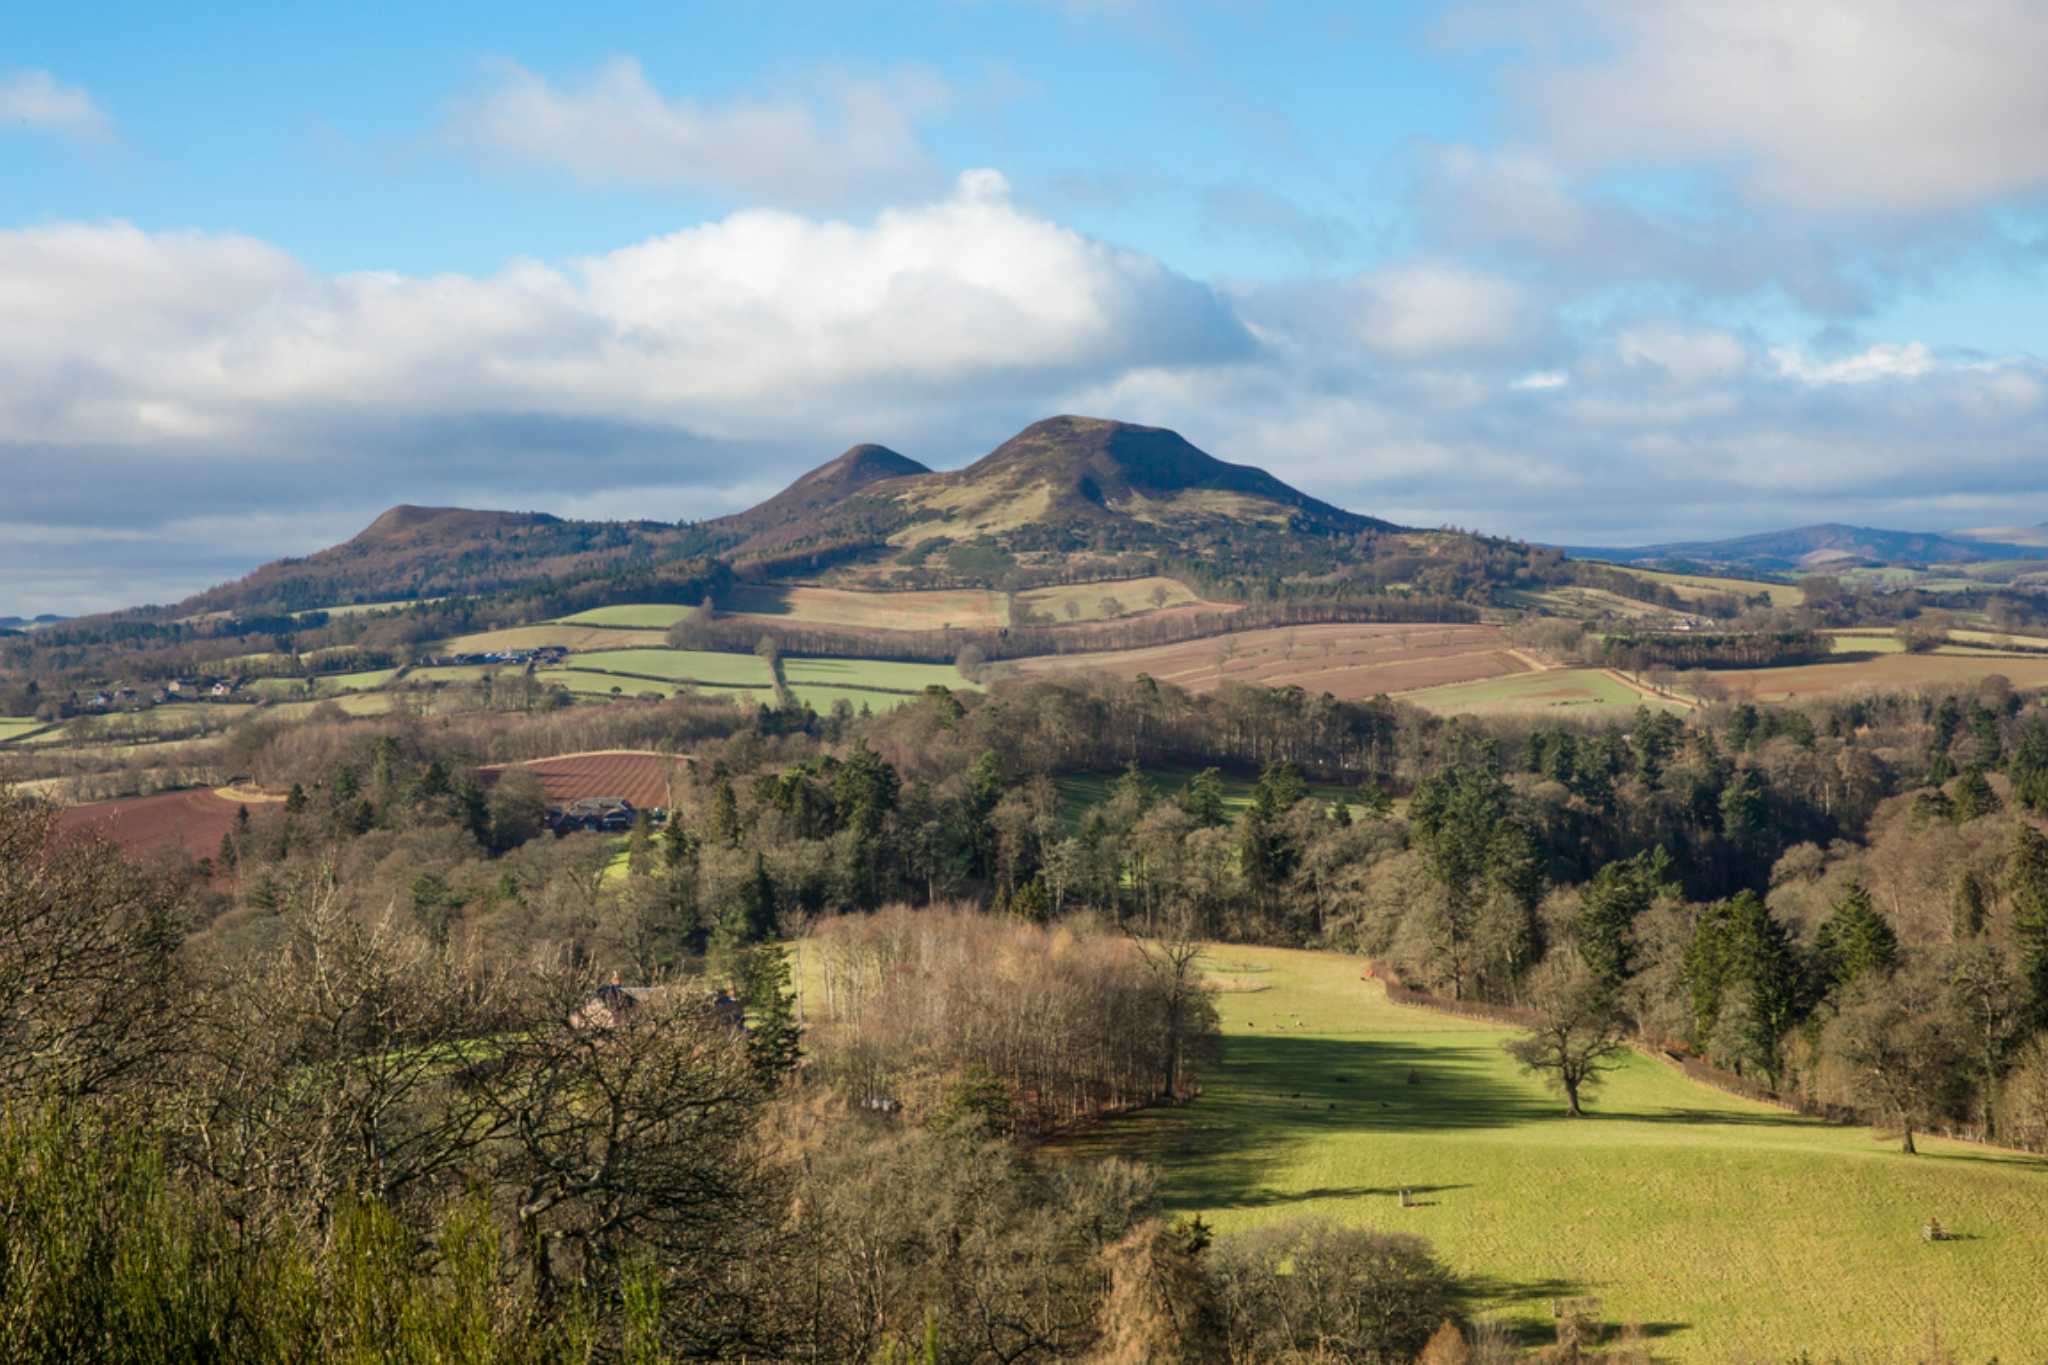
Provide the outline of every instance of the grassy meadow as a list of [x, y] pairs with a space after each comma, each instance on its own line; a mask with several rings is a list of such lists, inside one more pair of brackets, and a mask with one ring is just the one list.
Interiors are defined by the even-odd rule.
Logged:
[[595, 608], [560, 618], [562, 625], [661, 630], [665, 631], [693, 609], [685, 605], [660, 603], [613, 605]]
[[[1305, 1213], [1423, 1236], [1482, 1289], [1483, 1309], [1532, 1342], [1548, 1339], [1553, 1299], [1597, 1299], [1604, 1322], [1639, 1324], [1658, 1359], [1742, 1360], [1914, 1358], [1933, 1328], [1960, 1359], [2040, 1360], [2048, 1335], [2041, 1290], [2048, 1278], [2048, 1161], [1932, 1139], [1910, 1158], [1866, 1129], [1826, 1125], [1701, 1086], [1658, 1062], [1635, 1056], [1588, 1100], [1589, 1118], [1567, 1119], [1557, 1098], [1505, 1058], [1500, 1027], [1391, 1004], [1356, 956], [1218, 945], [1205, 961], [1219, 994], [1224, 1049], [1195, 1103], [1118, 1118], [1057, 1147], [1068, 1154], [1123, 1154], [1159, 1163], [1169, 1205], [1227, 1232]], [[1919, 1229], [1937, 1216], [1958, 1240], [1926, 1244]], [[1399, 1207], [1401, 1188], [1413, 1190], [1416, 1207]]]
[[46, 723], [33, 717], [0, 717], [0, 744], [43, 728]]
[[773, 682], [766, 662], [751, 654], [643, 648], [598, 651], [575, 656], [574, 665], [577, 670], [632, 675], [716, 686], [768, 686]]
[[1803, 590], [1796, 585], [1760, 580], [1668, 572], [1616, 564], [1607, 566], [1633, 576], [1669, 587], [1682, 598], [1692, 602], [1709, 595], [1733, 594], [1747, 599], [1761, 592], [1768, 594], [1772, 606], [1782, 608], [1800, 606], [1804, 601]]
[[978, 690], [981, 685], [967, 680], [950, 664], [913, 663], [859, 659], [785, 657], [783, 664], [785, 679], [790, 684], [831, 685], [878, 691], [920, 693], [929, 685], [940, 685], [957, 690]]
[[1428, 688], [1400, 694], [1400, 700], [1443, 715], [1478, 714], [1544, 713], [1554, 709], [1588, 712], [1634, 709], [1642, 704], [1681, 712], [1684, 708], [1672, 702], [1647, 697], [1599, 669], [1556, 669]]

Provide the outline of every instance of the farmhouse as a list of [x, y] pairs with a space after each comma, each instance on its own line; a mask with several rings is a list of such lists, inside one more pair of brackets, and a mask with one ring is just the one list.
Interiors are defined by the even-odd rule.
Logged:
[[617, 833], [630, 831], [639, 815], [637, 808], [623, 796], [598, 796], [578, 799], [565, 808], [549, 811], [549, 823], [560, 832], [571, 832], [579, 829]]

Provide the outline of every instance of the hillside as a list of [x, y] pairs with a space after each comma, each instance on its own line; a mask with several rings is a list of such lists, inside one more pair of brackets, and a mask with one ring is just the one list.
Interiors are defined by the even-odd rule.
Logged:
[[883, 445], [857, 444], [750, 510], [696, 523], [574, 521], [549, 515], [403, 505], [392, 508], [347, 542], [300, 558], [280, 560], [178, 605], [175, 614], [292, 612], [339, 604], [495, 593], [628, 570], [661, 572], [664, 565], [716, 556], [748, 579], [806, 576], [844, 586], [1016, 588], [1157, 574], [1254, 581], [1314, 577], [1343, 592], [1346, 579], [1369, 593], [1394, 582], [1416, 592], [1460, 597], [1522, 565], [1524, 548], [1450, 532], [1414, 532], [1316, 500], [1260, 468], [1218, 460], [1168, 429], [1062, 415], [1033, 424], [965, 468], [942, 473]]
[[[1557, 1098], [1502, 1053], [1508, 1027], [1395, 1004], [1352, 955], [1218, 944], [1204, 956], [1209, 978], [1221, 986], [1222, 1055], [1198, 1102], [1107, 1123], [1063, 1144], [1065, 1151], [1160, 1161], [1167, 1207], [1175, 1216], [1199, 1214], [1223, 1236], [1311, 1213], [1419, 1235], [1486, 1286], [1484, 1307], [1534, 1342], [1552, 1333], [1551, 1303], [1581, 1298], [1608, 1324], [1641, 1323], [1657, 1360], [1757, 1360], [1931, 1358], [1891, 1354], [1937, 1329], [1958, 1360], [2035, 1359], [2040, 1334], [2031, 1285], [2048, 1271], [2048, 1234], [2028, 1216], [2047, 1168], [2036, 1158], [1931, 1139], [1911, 1158], [1863, 1128], [1831, 1125], [1712, 1090], [1639, 1052], [1608, 1077], [1586, 1119], [1564, 1119]], [[1963, 1232], [1955, 1242], [1928, 1246], [1916, 1232], [1931, 1211]]]
[[1132, 573], [1169, 561], [1198, 561], [1220, 566], [1260, 564], [1265, 573], [1335, 568], [1349, 557], [1353, 539], [1398, 530], [1390, 523], [1340, 509], [1303, 494], [1262, 469], [1218, 460], [1169, 430], [1095, 418], [1062, 415], [1035, 423], [962, 470], [873, 477], [874, 458], [856, 465], [860, 477], [844, 495], [823, 499], [809, 496], [813, 486], [844, 481], [842, 465], [867, 448], [856, 448], [753, 511], [704, 524], [711, 549], [746, 564], [830, 571], [850, 582], [901, 586]]
[[1684, 542], [1635, 547], [1567, 547], [1572, 557], [1620, 563], [1668, 566], [1703, 566], [1773, 573], [1810, 573], [1870, 565], [1941, 565], [2048, 556], [2048, 543], [2009, 543], [1983, 538], [1990, 533], [1909, 532], [1838, 524], [1824, 524], [1713, 541]]
[[654, 564], [686, 557], [692, 537], [687, 530], [670, 523], [573, 521], [546, 514], [399, 505], [386, 511], [351, 540], [307, 556], [275, 561], [234, 582], [216, 587], [178, 605], [176, 612], [299, 610], [340, 604], [502, 591], [539, 580], [575, 578], [637, 560]]

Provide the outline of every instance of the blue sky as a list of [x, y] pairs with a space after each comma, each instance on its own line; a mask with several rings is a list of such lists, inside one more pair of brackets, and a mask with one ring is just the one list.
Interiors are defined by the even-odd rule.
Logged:
[[2019, 0], [1816, 0], [1322, 5], [934, 0], [927, 4], [591, 5], [516, 13], [497, 5], [23, 7], [0, 21], [0, 456], [15, 507], [0, 506], [0, 614], [171, 599], [275, 556], [333, 542], [397, 501], [533, 507], [580, 515], [698, 518], [744, 505], [855, 440], [879, 440], [940, 466], [964, 463], [1031, 418], [1072, 409], [1162, 424], [1339, 503], [1398, 519], [1581, 543], [1694, 537], [1827, 519], [1925, 528], [2048, 520], [2048, 98], [2036, 69], [2048, 12]]

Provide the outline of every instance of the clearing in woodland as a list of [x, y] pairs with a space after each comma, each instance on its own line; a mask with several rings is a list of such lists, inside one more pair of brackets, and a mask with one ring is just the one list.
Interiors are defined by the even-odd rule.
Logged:
[[1228, 681], [1276, 687], [1295, 686], [1349, 700], [1522, 673], [1529, 666], [1514, 654], [1498, 626], [1464, 624], [1321, 624], [1247, 630], [1180, 643], [1127, 650], [1030, 658], [1012, 665], [1022, 677], [1097, 671], [1128, 678], [1144, 674], [1195, 693], [1212, 692]]
[[[1935, 1332], [1957, 1359], [2035, 1360], [2043, 1349], [2040, 1286], [2048, 1281], [2048, 1162], [1994, 1149], [1928, 1139], [1914, 1157], [1862, 1127], [1837, 1127], [1710, 1089], [1651, 1059], [1635, 1054], [1588, 1100], [1588, 1118], [1565, 1118], [1560, 1100], [1503, 1055], [1503, 1027], [1390, 1003], [1354, 955], [1215, 945], [1204, 964], [1221, 987], [1222, 1053], [1192, 1104], [1137, 1112], [1059, 1145], [1067, 1153], [1129, 1156], [1156, 1162], [1172, 1210], [1200, 1214], [1221, 1233], [1305, 1215], [1427, 1237], [1455, 1269], [1479, 1283], [1486, 1311], [1532, 1342], [1550, 1338], [1553, 1299], [1596, 1298], [1607, 1324], [1639, 1323], [1658, 1360], [1905, 1359]], [[1923, 1242], [1921, 1226], [1935, 1216], [1957, 1240]]]

